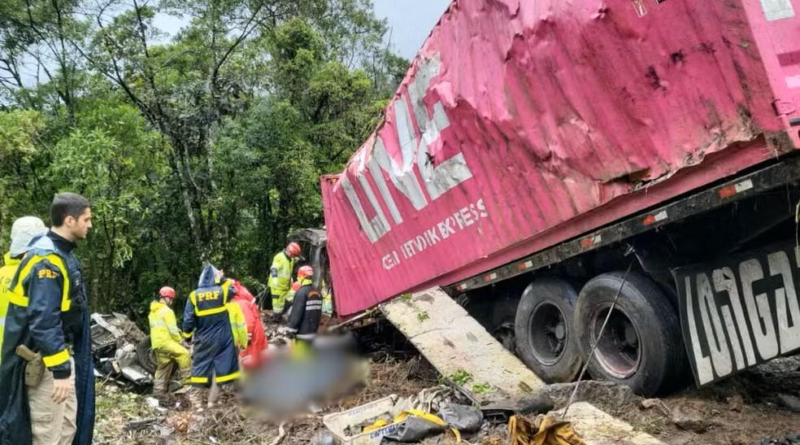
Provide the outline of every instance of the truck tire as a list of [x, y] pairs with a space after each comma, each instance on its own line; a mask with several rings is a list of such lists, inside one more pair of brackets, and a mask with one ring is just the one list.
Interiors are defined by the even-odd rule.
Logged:
[[589, 281], [583, 288], [577, 302], [574, 321], [583, 357], [588, 356], [618, 292], [619, 296], [613, 312], [592, 356], [589, 360], [588, 369], [593, 377], [627, 385], [636, 393], [648, 397], [661, 393], [683, 379], [686, 360], [678, 316], [669, 298], [660, 287], [647, 277], [630, 272], [625, 280], [625, 273], [614, 272], [600, 275]]
[[573, 306], [578, 297], [574, 287], [562, 280], [549, 278], [534, 281], [524, 291], [518, 306], [515, 319], [515, 336], [517, 353], [525, 364], [547, 383], [568, 382], [573, 381], [579, 373], [582, 364], [579, 344], [573, 328]]
[[156, 370], [155, 352], [152, 350], [150, 336], [148, 335], [143, 340], [138, 343], [136, 350], [137, 359], [141, 367], [150, 373], [154, 375]]

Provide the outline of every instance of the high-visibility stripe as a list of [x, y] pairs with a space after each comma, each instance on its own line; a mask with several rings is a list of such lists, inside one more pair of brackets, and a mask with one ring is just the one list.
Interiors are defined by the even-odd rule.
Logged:
[[0, 317], [0, 329], [4, 328], [6, 319], [6, 317]]
[[163, 321], [157, 321], [155, 322], [151, 322], [150, 324], [151, 328], [156, 327], [165, 327], [167, 326], [165, 322]]
[[71, 302], [69, 298], [70, 286], [70, 279], [65, 266], [61, 258], [55, 254], [51, 254], [44, 256], [35, 256], [28, 261], [23, 269], [18, 272], [16, 286], [10, 292], [11, 295], [10, 300], [16, 305], [24, 307], [28, 307], [28, 298], [24, 294], [24, 290], [23, 283], [32, 270], [35, 265], [46, 259], [61, 272], [63, 280], [63, 285], [61, 307], [61, 312], [66, 312], [70, 310], [71, 306]]
[[196, 299], [196, 292], [192, 292], [190, 295], [190, 299], [193, 305], [194, 305], [195, 313], [198, 317], [208, 316], [221, 313], [227, 310], [225, 306], [227, 303], [229, 291], [230, 285], [231, 287], [231, 282], [227, 282], [222, 284], [223, 303], [222, 307], [207, 309], [203, 310], [199, 308]]
[[29, 299], [23, 295], [18, 294], [13, 291], [8, 292], [9, 298], [9, 302], [14, 305], [22, 307], [27, 308], [29, 304]]
[[183, 332], [182, 335], [185, 339], [191, 339], [193, 337], [193, 333], [187, 333]]
[[209, 379], [206, 377], [198, 377], [192, 376], [190, 380], [191, 383], [196, 383], [201, 384], [208, 383]]
[[222, 383], [241, 378], [241, 372], [238, 371], [231, 374], [224, 376], [218, 376], [220, 377], [215, 376], [214, 378], [217, 383]]
[[51, 368], [62, 364], [68, 362], [70, 357], [67, 349], [65, 349], [60, 352], [50, 356], [46, 356], [42, 358], [46, 367]]
[[211, 308], [213, 309], [200, 310], [195, 307], [197, 316], [202, 317], [208, 316], [221, 313], [227, 311], [226, 307], [222, 306], [224, 307]]

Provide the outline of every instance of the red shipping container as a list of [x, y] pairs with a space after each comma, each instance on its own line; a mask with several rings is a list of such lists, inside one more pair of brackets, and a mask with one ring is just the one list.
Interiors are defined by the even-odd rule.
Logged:
[[321, 178], [337, 310], [342, 316], [358, 312], [402, 293], [461, 280], [577, 236], [800, 147], [800, 113], [800, 0], [459, 0], [453, 3], [429, 36], [386, 112], [384, 123], [352, 157], [344, 173]]

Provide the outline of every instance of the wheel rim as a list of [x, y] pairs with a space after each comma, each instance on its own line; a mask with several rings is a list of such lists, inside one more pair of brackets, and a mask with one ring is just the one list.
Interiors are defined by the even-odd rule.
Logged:
[[594, 357], [609, 375], [618, 379], [625, 379], [635, 374], [641, 363], [642, 352], [639, 332], [626, 313], [617, 306], [612, 312], [602, 337], [598, 342], [599, 334], [605, 320], [608, 315], [611, 305], [607, 304], [598, 308], [594, 313], [591, 320], [591, 345], [596, 345]]
[[563, 355], [569, 340], [569, 332], [564, 314], [557, 306], [546, 302], [543, 302], [536, 307], [529, 318], [529, 340], [532, 352], [537, 360], [546, 365], [553, 365], [559, 361]]

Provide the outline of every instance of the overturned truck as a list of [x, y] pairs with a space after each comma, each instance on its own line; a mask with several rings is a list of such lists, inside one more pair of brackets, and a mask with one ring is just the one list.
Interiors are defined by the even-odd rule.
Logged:
[[[337, 312], [354, 314], [406, 292], [441, 286], [508, 344], [539, 376], [550, 382], [572, 380], [596, 343], [588, 368], [594, 377], [623, 383], [646, 395], [668, 390], [692, 370], [698, 385], [707, 384], [800, 347], [798, 220], [800, 216], [800, 111], [800, 0], [574, 0], [460, 0], [453, 2], [429, 36], [385, 113], [384, 123], [352, 157], [343, 173], [323, 177], [321, 181]], [[603, 337], [597, 335], [616, 299]]]

